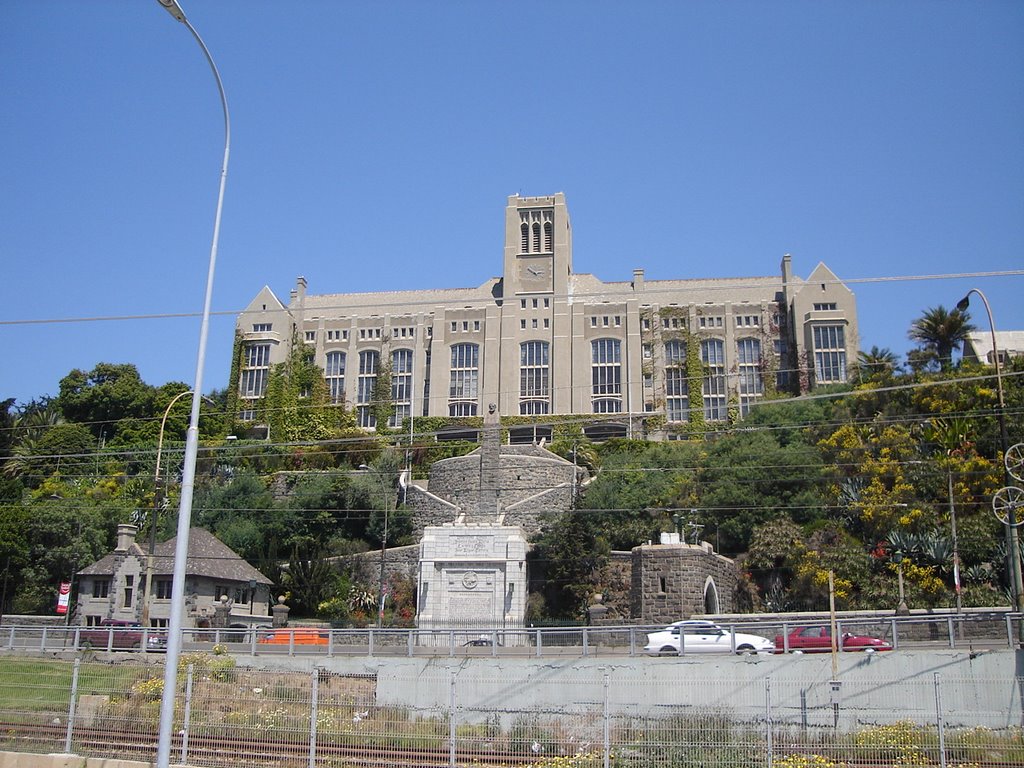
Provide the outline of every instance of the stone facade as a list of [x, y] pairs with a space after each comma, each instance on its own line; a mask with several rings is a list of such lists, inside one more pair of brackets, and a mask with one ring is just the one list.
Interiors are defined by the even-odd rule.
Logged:
[[[113, 551], [75, 574], [78, 582], [77, 624], [93, 625], [107, 619], [140, 623], [154, 627], [167, 627], [170, 613], [176, 539], [158, 543], [154, 551], [152, 588], [147, 596], [148, 552], [136, 542], [137, 527], [122, 523], [118, 528], [117, 543]], [[186, 567], [184, 627], [205, 626], [215, 617], [222, 596], [228, 595], [227, 614], [229, 623], [236, 625], [260, 623], [268, 616], [273, 583], [205, 529], [193, 528], [189, 532], [188, 558]]]
[[421, 535], [424, 527], [454, 522], [461, 514], [466, 522], [471, 522], [475, 519], [500, 520], [503, 524], [521, 527], [528, 536], [539, 532], [544, 515], [562, 512], [572, 507], [576, 491], [587, 478], [587, 471], [538, 446], [492, 445], [490, 449], [494, 456], [486, 461], [487, 444], [465, 456], [441, 460], [432, 465], [428, 491], [412, 485], [406, 504], [411, 508], [416, 534]]
[[453, 628], [522, 627], [526, 601], [526, 540], [519, 528], [485, 523], [464, 523], [430, 528], [426, 531], [420, 548], [417, 611], [417, 626], [426, 629]]
[[[609, 435], [667, 437], [686, 431], [691, 415], [685, 388], [704, 388], [704, 421], [727, 421], [729, 403], [737, 402], [741, 413], [773, 390], [796, 392], [849, 380], [859, 344], [855, 295], [821, 262], [804, 279], [794, 274], [790, 256], [784, 255], [776, 275], [751, 277], [650, 280], [637, 268], [623, 280], [607, 282], [573, 268], [572, 230], [564, 193], [547, 196], [507, 198], [501, 274], [475, 287], [366, 293], [308, 294], [306, 278], [298, 278], [287, 304], [265, 286], [236, 320], [240, 343], [237, 382], [240, 417], [254, 421], [271, 366], [287, 360], [295, 342], [306, 345], [326, 376], [332, 400], [353, 407], [361, 428], [377, 428], [368, 397], [380, 365], [390, 363], [395, 414], [391, 425], [408, 429], [409, 418], [481, 416], [493, 405], [499, 417], [576, 415], [584, 432], [595, 440]], [[704, 381], [687, 383], [687, 349], [705, 363]]]
[[703, 541], [700, 545], [682, 544], [652, 544], [636, 547], [632, 550], [631, 599], [632, 619], [651, 625], [666, 624], [694, 615], [728, 613], [733, 610], [733, 597], [738, 581], [738, 572], [734, 561], [715, 553], [711, 544]]

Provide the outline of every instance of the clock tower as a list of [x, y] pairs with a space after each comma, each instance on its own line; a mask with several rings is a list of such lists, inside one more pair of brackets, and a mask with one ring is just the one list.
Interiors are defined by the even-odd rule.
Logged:
[[567, 295], [568, 277], [571, 272], [571, 231], [564, 193], [558, 193], [552, 196], [534, 197], [510, 196], [506, 212], [506, 229], [504, 263], [504, 298], [513, 301], [516, 295], [551, 294]]

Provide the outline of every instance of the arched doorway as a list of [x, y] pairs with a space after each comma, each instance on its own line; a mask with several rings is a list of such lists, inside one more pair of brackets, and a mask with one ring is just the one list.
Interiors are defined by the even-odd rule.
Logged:
[[720, 612], [719, 600], [717, 588], [712, 577], [708, 576], [705, 582], [704, 589], [704, 613], [714, 615]]

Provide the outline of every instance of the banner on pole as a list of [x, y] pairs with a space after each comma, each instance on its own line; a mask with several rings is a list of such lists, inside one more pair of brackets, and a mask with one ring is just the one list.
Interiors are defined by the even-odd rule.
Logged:
[[69, 607], [71, 584], [70, 582], [61, 582], [59, 590], [59, 594], [56, 609], [56, 613], [62, 615], [67, 614]]

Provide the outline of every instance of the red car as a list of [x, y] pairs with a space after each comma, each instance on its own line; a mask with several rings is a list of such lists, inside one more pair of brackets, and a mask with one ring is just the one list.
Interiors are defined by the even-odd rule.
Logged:
[[[787, 646], [790, 651], [799, 651], [807, 653], [820, 652], [830, 652], [832, 647], [831, 634], [831, 628], [827, 625], [821, 626], [798, 627], [792, 630], [786, 638], [781, 635], [776, 636], [775, 641], [776, 653], [782, 653]], [[847, 651], [863, 651], [868, 652], [892, 650], [892, 645], [882, 639], [843, 632], [838, 650]]]
[[108, 647], [114, 650], [142, 650], [144, 638], [147, 652], [166, 652], [167, 640], [166, 630], [150, 628], [146, 633], [138, 623], [111, 619], [105, 619], [97, 625], [80, 628], [78, 635], [79, 648], [83, 650], [96, 649], [105, 651]]

